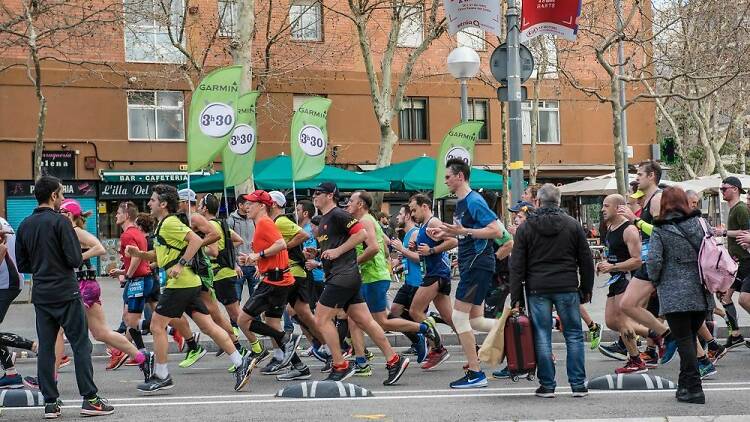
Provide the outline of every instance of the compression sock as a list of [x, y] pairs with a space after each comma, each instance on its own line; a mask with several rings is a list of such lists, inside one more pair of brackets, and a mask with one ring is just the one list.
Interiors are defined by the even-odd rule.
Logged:
[[264, 323], [260, 321], [256, 320], [252, 320], [250, 325], [249, 330], [257, 334], [264, 335], [273, 338], [277, 345], [280, 346], [284, 344], [283, 340], [285, 335], [285, 333], [281, 331], [278, 331]]
[[726, 314], [726, 319], [727, 325], [730, 331], [734, 331], [738, 329], [737, 313], [734, 302], [727, 304], [723, 304]]
[[137, 349], [144, 349], [145, 347], [141, 331], [139, 329], [133, 328], [132, 327], [127, 329]]

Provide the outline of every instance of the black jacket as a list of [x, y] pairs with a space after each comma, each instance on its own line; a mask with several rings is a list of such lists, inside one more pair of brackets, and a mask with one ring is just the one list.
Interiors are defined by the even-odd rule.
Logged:
[[48, 207], [41, 207], [34, 210], [33, 214], [23, 220], [16, 233], [16, 257], [19, 272], [33, 274], [32, 303], [38, 304], [63, 303], [80, 297], [79, 288], [75, 271], [82, 263], [82, 253], [80, 244], [70, 221], [62, 215]]
[[595, 272], [592, 255], [582, 225], [559, 208], [554, 208], [540, 208], [530, 215], [527, 221], [517, 229], [510, 261], [511, 304], [522, 301], [522, 281], [526, 282], [528, 294], [578, 292], [591, 293], [593, 288]]

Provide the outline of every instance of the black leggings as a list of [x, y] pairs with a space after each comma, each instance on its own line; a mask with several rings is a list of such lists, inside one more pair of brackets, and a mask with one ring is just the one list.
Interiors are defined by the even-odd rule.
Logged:
[[705, 320], [705, 311], [698, 311], [696, 312], [689, 312], [667, 313], [665, 316], [673, 337], [677, 342], [680, 359], [680, 370], [679, 375], [678, 388], [684, 388], [692, 393], [702, 391], [701, 380], [697, 365], [697, 359], [696, 340], [698, 335], [698, 331]]
[[11, 333], [0, 332], [0, 363], [5, 370], [13, 367], [12, 355], [8, 348], [11, 347], [32, 351], [33, 341], [19, 336], [15, 334]]

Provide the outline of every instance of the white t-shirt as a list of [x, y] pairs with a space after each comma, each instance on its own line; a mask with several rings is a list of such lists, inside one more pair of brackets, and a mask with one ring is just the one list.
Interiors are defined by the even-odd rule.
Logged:
[[14, 280], [23, 280], [22, 276], [18, 273], [16, 268], [15, 245], [15, 231], [6, 220], [0, 217], [0, 231], [5, 232], [5, 244], [7, 247], [7, 251], [8, 257], [0, 262], [0, 290], [4, 290], [9, 288], [10, 278], [11, 275], [9, 271], [11, 271], [8, 266], [8, 258], [13, 262]]

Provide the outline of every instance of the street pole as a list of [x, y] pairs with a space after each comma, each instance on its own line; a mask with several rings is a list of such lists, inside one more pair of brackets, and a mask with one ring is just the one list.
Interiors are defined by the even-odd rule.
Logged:
[[468, 87], [467, 78], [461, 78], [460, 81], [461, 108], [461, 122], [466, 122], [469, 120], [468, 107]]
[[[621, 108], [620, 117], [621, 122], [620, 129], [620, 134], [622, 146], [624, 169], [624, 182], [629, 183], [628, 161], [629, 163], [628, 145], [627, 116], [625, 110], [626, 100], [625, 83], [621, 78], [619, 81], [619, 100]], [[620, 77], [624, 76], [624, 44], [621, 37], [618, 43], [618, 67], [617, 72]], [[618, 33], [622, 33], [624, 28], [622, 4], [622, 0], [616, 0], [617, 25]]]
[[522, 123], [521, 106], [522, 93], [521, 88], [521, 73], [519, 53], [520, 48], [519, 37], [519, 11], [517, 7], [517, 0], [509, 0], [506, 14], [508, 31], [507, 37], [508, 53], [507, 77], [508, 81], [508, 97], [510, 152], [511, 169], [510, 173], [511, 181], [511, 202], [513, 203], [520, 200], [523, 189]]

